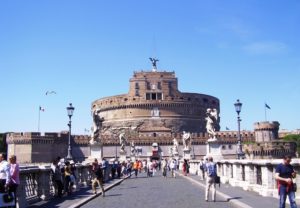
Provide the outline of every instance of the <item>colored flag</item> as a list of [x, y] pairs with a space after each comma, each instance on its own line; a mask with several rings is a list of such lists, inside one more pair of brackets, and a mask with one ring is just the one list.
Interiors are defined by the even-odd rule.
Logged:
[[46, 110], [40, 106], [39, 105], [39, 110], [43, 112]]
[[265, 107], [269, 109], [271, 109], [271, 107], [269, 105], [265, 103]]

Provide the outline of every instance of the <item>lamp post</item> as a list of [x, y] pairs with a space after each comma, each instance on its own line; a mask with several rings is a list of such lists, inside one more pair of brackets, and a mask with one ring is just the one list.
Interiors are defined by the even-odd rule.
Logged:
[[240, 117], [241, 107], [242, 109], [242, 104], [239, 100], [239, 99], [236, 100], [238, 101], [234, 104], [236, 112], [237, 112], [238, 118], [237, 116], [238, 128], [238, 136], [237, 151], [237, 155], [238, 159], [244, 159], [245, 155], [245, 154], [242, 149], [242, 140], [240, 130], [240, 122], [242, 121]]
[[69, 119], [69, 124], [68, 122], [69, 130], [68, 146], [68, 153], [66, 159], [68, 160], [72, 160], [72, 155], [71, 140], [71, 118], [73, 115], [74, 109], [75, 109], [72, 105], [72, 104], [71, 102], [67, 108], [66, 107]]

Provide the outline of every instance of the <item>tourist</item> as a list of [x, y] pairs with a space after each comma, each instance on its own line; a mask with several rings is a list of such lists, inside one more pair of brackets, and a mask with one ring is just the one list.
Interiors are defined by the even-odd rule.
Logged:
[[123, 179], [127, 174], [127, 164], [124, 162], [126, 161], [122, 162], [121, 172], [123, 176]]
[[114, 179], [116, 174], [117, 169], [117, 165], [115, 161], [113, 161], [113, 163], [111, 167], [111, 173], [112, 179]]
[[143, 165], [141, 160], [139, 160], [138, 163], [138, 168], [140, 174], [142, 171]]
[[95, 177], [92, 183], [92, 187], [94, 194], [98, 194], [97, 193], [96, 187], [99, 185], [102, 191], [102, 196], [105, 197], [105, 192], [103, 184], [104, 177], [103, 172], [103, 170], [101, 166], [98, 166], [97, 170], [95, 172]]
[[147, 169], [147, 177], [152, 177], [153, 175], [153, 168], [154, 170], [152, 161], [149, 161], [147, 165], [148, 166]]
[[61, 197], [62, 195], [63, 187], [62, 178], [62, 174], [60, 169], [58, 165], [58, 161], [56, 160], [54, 160], [51, 165], [51, 167], [50, 165], [51, 171], [52, 181], [55, 188], [55, 192], [56, 192], [58, 197]]
[[108, 162], [104, 157], [102, 160], [103, 177], [105, 179], [103, 181], [105, 184], [106, 180], [106, 176], [110, 173], [106, 173], [109, 172], [107, 170], [108, 166]]
[[203, 180], [205, 179], [205, 166], [204, 159], [201, 159], [200, 163], [199, 164], [199, 171], [200, 179]]
[[98, 168], [99, 164], [97, 159], [95, 158], [93, 163], [92, 164], [92, 172], [95, 173]]
[[68, 160], [66, 163], [65, 161], [64, 174], [64, 193], [70, 195], [72, 190], [71, 175], [72, 175], [71, 166], [70, 162]]
[[167, 177], [168, 163], [167, 158], [163, 160], [161, 164], [162, 168], [163, 176], [164, 178], [168, 178]]
[[157, 166], [157, 161], [153, 160], [152, 163], [152, 176], [155, 176], [155, 174], [157, 171], [158, 164]]
[[16, 204], [16, 197], [17, 187], [19, 186], [20, 182], [20, 175], [19, 164], [17, 163], [17, 159], [15, 155], [11, 155], [9, 159], [10, 169], [10, 171], [11, 181], [10, 181], [8, 189], [10, 193], [11, 192], [14, 193], [15, 201]]
[[290, 202], [290, 206], [291, 208], [295, 208], [297, 207], [295, 199], [295, 192], [296, 187], [293, 183], [293, 179], [296, 177], [296, 173], [293, 166], [290, 164], [292, 159], [291, 156], [285, 156], [283, 159], [283, 163], [279, 164], [276, 168], [275, 175], [275, 179], [277, 180], [278, 184], [278, 190], [280, 198], [279, 199], [279, 207], [281, 208], [285, 208], [286, 201], [287, 195], [288, 197]]
[[136, 178], [138, 174], [138, 163], [140, 163], [136, 160], [133, 164], [133, 168], [135, 175]]
[[213, 158], [209, 156], [208, 161], [206, 164], [206, 175], [207, 173], [206, 182], [206, 186], [205, 199], [208, 203], [209, 194], [210, 190], [211, 187], [212, 189], [212, 201], [214, 201], [215, 203], [216, 197], [216, 186], [215, 179], [217, 175], [217, 172], [216, 165], [213, 161]]
[[176, 178], [176, 174], [175, 171], [177, 167], [177, 165], [175, 159], [172, 159], [169, 166], [171, 170], [171, 176], [174, 178]]
[[118, 160], [117, 165], [117, 177], [120, 178], [121, 178], [122, 168], [122, 166]]
[[188, 163], [186, 159], [184, 159], [183, 168], [183, 172], [186, 177], [188, 173]]
[[130, 178], [131, 177], [132, 171], [132, 165], [131, 161], [128, 161], [127, 166], [127, 176], [128, 174]]
[[5, 159], [5, 155], [4, 154], [0, 154], [0, 193], [4, 193], [5, 192], [7, 187], [10, 182], [10, 168], [8, 163]]
[[144, 169], [144, 173], [147, 173], [147, 162], [148, 161], [144, 160], [143, 159], [142, 166]]

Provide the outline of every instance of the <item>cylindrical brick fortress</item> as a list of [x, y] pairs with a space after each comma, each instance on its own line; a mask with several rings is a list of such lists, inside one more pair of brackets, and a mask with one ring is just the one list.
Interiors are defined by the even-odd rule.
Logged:
[[140, 72], [134, 72], [133, 76], [130, 80], [130, 86], [129, 93], [100, 99], [92, 102], [92, 110], [99, 109], [99, 115], [103, 120], [101, 134], [103, 138], [110, 135], [118, 129], [128, 129], [137, 133], [142, 136], [167, 136], [172, 133], [176, 133], [184, 131], [196, 133], [202, 133], [206, 132], [206, 122], [205, 120], [207, 108], [214, 108], [220, 110], [220, 105], [219, 100], [215, 97], [207, 95], [194, 93], [183, 93], [178, 90], [178, 82], [174, 72], [156, 72], [152, 71], [148, 72], [142, 71]]

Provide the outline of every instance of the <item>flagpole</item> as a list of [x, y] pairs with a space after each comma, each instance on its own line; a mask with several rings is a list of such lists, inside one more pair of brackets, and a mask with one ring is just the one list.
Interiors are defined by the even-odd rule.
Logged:
[[41, 106], [39, 106], [38, 120], [38, 132], [40, 132], [40, 116]]
[[266, 104], [264, 108], [265, 110], [265, 121], [267, 121], [267, 109]]

